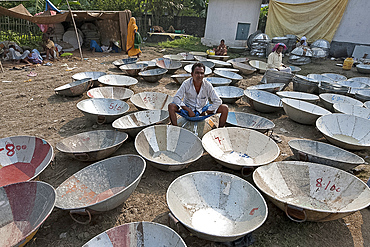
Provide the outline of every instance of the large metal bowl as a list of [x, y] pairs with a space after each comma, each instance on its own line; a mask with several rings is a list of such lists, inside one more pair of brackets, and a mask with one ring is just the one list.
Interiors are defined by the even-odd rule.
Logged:
[[245, 96], [246, 96], [251, 107], [257, 111], [266, 113], [275, 112], [282, 109], [283, 108], [282, 104], [281, 99], [280, 97], [274, 94], [265, 91], [259, 90], [250, 90], [246, 89], [244, 92]]
[[214, 63], [215, 67], [216, 68], [231, 67], [233, 66], [231, 64], [227, 62], [214, 59], [207, 59], [207, 61]]
[[54, 188], [49, 184], [39, 181], [33, 182], [24, 182], [11, 184], [0, 188], [1, 207], [0, 214], [0, 222], [1, 246], [24, 246], [27, 242], [31, 240], [45, 220], [46, 220], [53, 210], [55, 204], [56, 196]]
[[360, 64], [359, 63], [356, 67], [356, 68], [359, 73], [370, 74], [370, 65]]
[[294, 155], [294, 158], [299, 161], [305, 161], [317, 163], [330, 166], [347, 171], [361, 164], [365, 163], [364, 159], [359, 156], [355, 154], [335, 146], [325, 143], [316, 141], [299, 139], [295, 139], [288, 142], [289, 145]]
[[198, 61], [201, 63], [205, 66], [211, 69], [213, 69], [215, 67], [215, 63], [211, 61], [207, 61], [209, 60], [205, 61]]
[[290, 219], [298, 222], [309, 221], [321, 222], [335, 220], [349, 215], [370, 205], [370, 189], [366, 184], [356, 177], [342, 170], [324, 165], [306, 162], [292, 161], [281, 161], [257, 168], [253, 175], [253, 179], [257, 187], [278, 207], [285, 212]]
[[292, 73], [289, 73], [281, 71], [277, 71], [269, 69], [265, 73], [265, 78], [267, 83], [284, 83], [287, 85], [292, 81], [293, 75]]
[[138, 76], [139, 72], [143, 71], [144, 70], [148, 67], [146, 64], [127, 64], [120, 66], [119, 69], [127, 74], [127, 75], [132, 76]]
[[217, 121], [219, 121], [217, 113], [216, 115], [209, 117], [204, 120], [200, 121], [190, 121], [183, 117], [178, 117], [177, 122], [178, 126], [190, 131], [200, 138], [201, 138], [212, 129], [216, 128]]
[[261, 84], [253, 86], [250, 86], [246, 88], [249, 90], [262, 90], [273, 93], [276, 93], [280, 91], [285, 87], [285, 83], [268, 83], [264, 84]]
[[335, 112], [340, 113], [352, 115], [360, 117], [367, 119], [370, 119], [370, 109], [359, 106], [349, 104], [345, 103], [335, 103], [333, 106]]
[[145, 68], [147, 69], [153, 69], [157, 68], [156, 63], [155, 61], [139, 61], [141, 62], [136, 62], [136, 64], [142, 64], [147, 67]]
[[309, 57], [299, 56], [295, 55], [291, 55], [288, 60], [288, 62], [294, 65], [302, 65], [309, 64], [311, 62], [311, 58]]
[[184, 59], [183, 56], [179, 55], [165, 55], [162, 57], [167, 59], [179, 61]]
[[239, 72], [239, 70], [234, 68], [215, 68], [215, 72], [216, 70], [221, 71], [225, 71], [237, 73]]
[[156, 82], [160, 80], [167, 72], [167, 69], [159, 68], [157, 69], [153, 69], [140, 72], [139, 71], [139, 75], [143, 77], [145, 81], [150, 82]]
[[207, 54], [208, 58], [213, 59], [217, 59], [223, 61], [225, 61], [229, 59], [230, 57], [231, 56], [223, 55], [208, 55]]
[[325, 93], [347, 95], [350, 90], [349, 88], [344, 86], [340, 86], [339, 84], [334, 84], [328, 85], [330, 84], [324, 84], [324, 82], [321, 82], [318, 88], [319, 88], [319, 94], [323, 94]]
[[171, 77], [176, 83], [180, 85], [186, 80], [191, 77], [191, 74], [187, 73], [188, 74], [176, 74], [171, 76]]
[[207, 56], [207, 53], [205, 52], [200, 52], [192, 51], [188, 53], [195, 56]]
[[277, 92], [276, 94], [282, 98], [287, 98], [299, 100], [306, 101], [310, 103], [316, 103], [319, 101], [319, 97], [316, 95], [308, 93], [301, 92], [287, 91], [283, 91], [281, 92]]
[[251, 129], [264, 133], [268, 131], [268, 130], [272, 130], [275, 126], [275, 124], [271, 121], [266, 118], [257, 115], [241, 112], [229, 112], [228, 115], [226, 122], [229, 126], [235, 127], [239, 127]]
[[247, 75], [253, 74], [257, 69], [253, 67], [248, 64], [243, 63], [239, 62], [233, 62], [232, 65], [234, 68], [239, 70], [242, 74]]
[[92, 85], [92, 81], [91, 78], [85, 78], [87, 79], [78, 80], [64, 85], [54, 89], [55, 93], [55, 94], [67, 96], [72, 97], [80, 95], [87, 91], [91, 86]]
[[362, 101], [369, 101], [370, 99], [370, 89], [363, 89], [359, 90], [356, 90], [355, 93], [355, 98]]
[[337, 85], [338, 84], [342, 86], [345, 86], [352, 89], [352, 88], [355, 89], [359, 89], [370, 88], [368, 84], [358, 81], [352, 81], [350, 78], [349, 80], [339, 81], [337, 81]]
[[328, 114], [331, 114], [331, 112], [321, 107], [311, 103], [305, 101], [293, 99], [285, 98], [283, 98], [282, 101], [283, 107], [285, 112], [289, 117], [290, 118], [296, 122], [309, 125], [315, 124], [316, 120], [321, 116]]
[[230, 79], [225, 78], [221, 77], [208, 77], [203, 80], [205, 80], [212, 84], [213, 87], [225, 86], [229, 86], [227, 85], [231, 84], [232, 80]]
[[233, 80], [232, 81], [231, 85], [232, 84], [234, 84], [243, 79], [244, 78], [240, 75], [236, 73], [228, 71], [219, 70], [215, 69], [217, 70], [214, 70], [214, 74], [215, 74], [222, 77], [229, 79]]
[[121, 87], [98, 87], [96, 88], [91, 89], [87, 92], [87, 96], [90, 98], [104, 98], [113, 99], [126, 100], [130, 98], [134, 93], [133, 91], [127, 88]]
[[336, 94], [335, 94], [324, 93], [319, 95], [321, 101], [325, 108], [333, 112], [334, 112], [334, 110], [333, 105], [336, 103], [343, 103], [360, 106], [363, 106], [363, 103], [360, 101], [350, 97], [342, 95]]
[[[191, 74], [192, 72], [192, 68], [193, 64], [189, 64], [185, 66], [184, 69], [186, 72]], [[212, 71], [209, 67], [205, 66], [205, 71], [204, 75], [207, 76], [213, 73], [212, 72]]]
[[79, 134], [68, 137], [64, 139], [57, 143], [56, 147], [59, 151], [64, 153], [73, 158], [82, 161], [95, 161], [103, 159], [109, 156], [121, 147], [123, 143], [127, 140], [128, 136], [126, 133], [113, 130], [97, 130], [93, 131], [85, 132]]
[[99, 78], [99, 82], [105, 85], [109, 86], [124, 87], [128, 87], [134, 85], [138, 83], [138, 80], [132, 77], [123, 75], [106, 75]]
[[120, 59], [116, 60], [113, 62], [111, 63], [114, 65], [118, 68], [123, 65], [127, 64], [131, 64], [136, 63], [138, 59], [136, 58], [127, 58], [125, 59]]
[[296, 91], [310, 93], [317, 93], [319, 90], [319, 81], [308, 77], [299, 75], [295, 75], [293, 78], [293, 90]]
[[247, 64], [249, 60], [247, 57], [242, 57], [238, 58], [227, 60], [227, 62], [232, 64], [235, 63], [243, 63]]
[[146, 163], [144, 159], [137, 155], [125, 155], [117, 156], [100, 161], [86, 167], [74, 174], [66, 180], [56, 189], [57, 197], [55, 206], [63, 210], [68, 210], [72, 218], [74, 214], [89, 214], [89, 221], [84, 223], [89, 223], [91, 220], [91, 214], [104, 212], [115, 208], [123, 203], [133, 193], [140, 181], [146, 167]]
[[320, 117], [316, 122], [316, 126], [320, 132], [324, 135], [327, 140], [337, 146], [341, 147], [345, 149], [355, 150], [370, 149], [370, 121], [366, 119], [352, 115], [336, 113]]
[[238, 170], [242, 169], [244, 167], [255, 167], [267, 164], [274, 161], [279, 156], [280, 150], [276, 143], [269, 137], [257, 131], [249, 129], [236, 127], [228, 127], [224, 128], [220, 128], [212, 130], [203, 136], [202, 141], [203, 146], [206, 151], [220, 164], [231, 169]]
[[0, 156], [0, 187], [3, 186], [14, 183], [22, 182], [34, 179], [51, 163], [54, 157], [54, 152], [52, 146], [45, 140], [37, 137], [29, 136], [14, 136], [0, 139], [0, 150], [2, 150]]
[[194, 55], [187, 52], [182, 52], [184, 53], [178, 53], [177, 55], [181, 56], [183, 60], [194, 60]]
[[331, 83], [335, 82], [334, 80], [329, 77], [324, 76], [320, 74], [308, 74], [307, 77], [316, 81], [320, 82], [324, 82]]
[[141, 92], [143, 93], [134, 94], [130, 99], [130, 101], [134, 104], [137, 109], [142, 110], [168, 110], [168, 105], [173, 102], [173, 97], [163, 93], [155, 92]]
[[343, 81], [347, 80], [347, 77], [339, 74], [331, 73], [325, 73], [321, 75], [329, 78], [334, 81]]
[[143, 110], [145, 111], [140, 111], [129, 114], [118, 119], [114, 121], [112, 125], [115, 129], [126, 132], [128, 134], [132, 137], [134, 137], [143, 129], [152, 125], [164, 123], [168, 120], [169, 116], [168, 111], [162, 110]]
[[370, 101], [366, 101], [364, 104], [365, 107], [369, 109], [370, 109]]
[[215, 87], [214, 89], [219, 97], [222, 99], [223, 103], [227, 103], [232, 104], [234, 103], [242, 97], [244, 93], [244, 91], [242, 88], [231, 86], [222, 86], [218, 87]]
[[174, 180], [168, 188], [166, 197], [168, 206], [172, 214], [188, 229], [198, 237], [212, 241], [222, 242], [233, 241], [242, 237], [255, 230], [263, 224], [267, 217], [268, 209], [265, 200], [255, 187], [243, 179], [231, 174], [215, 171], [200, 171], [186, 174]]
[[166, 69], [169, 74], [174, 74], [176, 71], [182, 67], [182, 64], [177, 60], [173, 60], [165, 58], [159, 58], [157, 59], [156, 60], [156, 64], [159, 68]]
[[94, 247], [111, 246], [134, 247], [152, 247], [156, 246], [181, 247], [186, 247], [185, 243], [182, 239], [175, 231], [168, 227], [164, 225], [152, 222], [135, 222], [122, 225], [114, 227], [96, 236], [82, 246], [85, 247]]
[[91, 98], [79, 102], [76, 107], [91, 121], [98, 123], [98, 124], [111, 123], [118, 118], [125, 114], [129, 109], [129, 107], [127, 103], [123, 101], [115, 99], [99, 98]]
[[135, 147], [138, 153], [146, 159], [152, 162], [153, 166], [159, 169], [167, 171], [175, 171], [183, 169], [187, 167], [192, 163], [199, 159], [203, 155], [203, 150], [201, 140], [193, 133], [183, 128], [170, 125], [158, 125], [156, 126], [151, 126], [144, 129], [138, 133], [135, 139]]
[[207, 61], [207, 58], [203, 56], [194, 56], [194, 59], [198, 61]]
[[370, 86], [370, 77], [353, 77], [349, 79], [347, 79], [355, 82], [357, 82], [364, 83]]
[[267, 63], [257, 60], [250, 60], [249, 63], [249, 65], [258, 70], [259, 73], [265, 73], [267, 69]]
[[291, 68], [291, 72], [294, 73], [300, 72], [301, 70], [301, 68], [296, 66], [288, 66]]
[[95, 72], [81, 72], [73, 75], [72, 78], [74, 80], [81, 80], [90, 78], [92, 81], [93, 86], [98, 86], [99, 84], [99, 83], [98, 79], [102, 76], [106, 75], [106, 73], [104, 72], [97, 72], [93, 71]]

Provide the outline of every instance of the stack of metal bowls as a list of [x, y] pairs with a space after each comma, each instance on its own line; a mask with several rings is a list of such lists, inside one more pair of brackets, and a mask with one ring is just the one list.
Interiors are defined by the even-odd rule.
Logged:
[[267, 48], [269, 43], [271, 43], [271, 40], [267, 34], [263, 33], [256, 35], [252, 42], [251, 49], [250, 53], [252, 56], [265, 57], [266, 53], [266, 48]]
[[359, 73], [370, 74], [370, 65], [366, 64], [358, 64], [356, 67], [356, 68]]
[[293, 90], [296, 91], [311, 93], [319, 92], [318, 91], [319, 81], [309, 78], [305, 76], [299, 75], [295, 75], [293, 78]]
[[297, 36], [295, 35], [289, 34], [284, 36], [288, 38], [288, 42], [286, 43], [287, 47], [287, 52], [291, 52], [293, 48], [293, 47], [296, 43], [297, 39]]
[[311, 44], [311, 48], [319, 48], [323, 50], [325, 54], [325, 57], [329, 56], [330, 47], [330, 43], [327, 41], [323, 39], [319, 39], [315, 41]]

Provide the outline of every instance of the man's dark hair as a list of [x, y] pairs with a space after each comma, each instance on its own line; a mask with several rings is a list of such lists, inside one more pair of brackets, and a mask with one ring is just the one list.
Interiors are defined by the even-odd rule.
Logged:
[[198, 62], [194, 64], [193, 63], [192, 70], [191, 70], [193, 74], [194, 72], [196, 67], [200, 67], [204, 69], [205, 72], [205, 65], [201, 63]]
[[222, 38], [221, 42], [225, 42], [224, 38], [223, 40]]

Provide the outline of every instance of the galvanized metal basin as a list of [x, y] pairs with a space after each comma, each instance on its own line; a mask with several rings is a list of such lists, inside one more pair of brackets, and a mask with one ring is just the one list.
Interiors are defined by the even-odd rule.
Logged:
[[134, 222], [114, 227], [94, 237], [90, 241], [83, 245], [83, 247], [99, 247], [106, 246], [143, 247], [165, 246], [172, 247], [186, 247], [185, 243], [182, 239], [175, 231], [168, 227], [164, 225], [152, 222]]
[[72, 218], [74, 214], [89, 214], [89, 221], [84, 223], [89, 223], [91, 219], [91, 214], [104, 212], [115, 208], [127, 200], [136, 188], [146, 168], [146, 163], [144, 159], [136, 155], [125, 155], [117, 156], [100, 161], [88, 166], [74, 174], [66, 180], [56, 189], [57, 197], [55, 206], [63, 210], [68, 210]]
[[146, 66], [148, 70], [149, 69], [153, 69], [157, 68], [156, 63], [155, 61], [139, 61], [141, 62], [136, 62], [136, 64], [142, 64]]
[[118, 119], [114, 121], [112, 125], [115, 129], [126, 132], [128, 134], [132, 137], [134, 137], [143, 129], [147, 127], [152, 125], [166, 123], [169, 117], [168, 111], [162, 110], [143, 110], [145, 111], [140, 111], [129, 114]]
[[158, 69], [153, 69], [140, 72], [139, 73], [140, 77], [141, 75], [145, 81], [150, 82], [156, 82], [160, 80], [167, 72], [169, 70], [161, 68], [156, 68]]
[[164, 55], [163, 57], [168, 59], [175, 60], [179, 61], [184, 59], [183, 56], [179, 55]]
[[236, 102], [238, 100], [244, 95], [244, 91], [242, 88], [230, 86], [221, 86], [214, 88], [214, 89], [219, 97], [222, 99], [223, 103], [228, 103], [232, 104]]
[[14, 183], [22, 182], [34, 179], [50, 164], [54, 157], [54, 152], [52, 146], [45, 140], [37, 137], [29, 136], [14, 136], [0, 139], [0, 187], [3, 186]]
[[355, 77], [348, 79], [355, 82], [357, 82], [364, 83], [368, 85], [370, 85], [370, 77]]
[[277, 206], [284, 211], [290, 219], [298, 222], [309, 221], [321, 222], [335, 220], [349, 215], [370, 205], [370, 190], [366, 184], [356, 177], [342, 170], [324, 165], [306, 162], [292, 161], [281, 161], [257, 168], [253, 175], [253, 179], [257, 187]]
[[213, 69], [215, 67], [215, 63], [211, 61], [207, 61], [209, 60], [205, 61], [198, 61], [201, 63], [205, 66], [211, 69]]
[[343, 103], [360, 106], [363, 106], [363, 103], [360, 101], [347, 96], [337, 94], [333, 94], [325, 93], [319, 95], [321, 101], [325, 108], [333, 112], [334, 112], [333, 104], [334, 105], [336, 103]]
[[198, 237], [212, 241], [222, 242], [233, 241], [242, 237], [260, 227], [266, 221], [268, 209], [265, 200], [255, 187], [243, 179], [231, 174], [215, 171], [200, 171], [186, 174], [174, 180], [168, 188], [166, 197], [168, 206], [172, 214], [188, 229]]
[[114, 65], [118, 68], [123, 65], [127, 64], [131, 64], [136, 63], [138, 59], [136, 58], [128, 58], [124, 59], [119, 59], [111, 63]]
[[370, 89], [363, 89], [359, 90], [356, 90], [355, 94], [355, 98], [362, 101], [369, 101], [370, 99]]
[[283, 107], [286, 114], [293, 120], [299, 123], [304, 124], [310, 125], [315, 124], [316, 120], [321, 116], [329, 114], [331, 114], [331, 112], [315, 104], [300, 100], [285, 98], [283, 98], [282, 101]]
[[268, 131], [268, 130], [272, 130], [275, 126], [275, 124], [271, 121], [266, 118], [257, 115], [241, 112], [229, 112], [228, 115], [226, 122], [229, 125], [233, 127], [239, 127], [251, 129], [264, 133]]
[[192, 51], [188, 53], [195, 56], [207, 56], [207, 53], [205, 52], [200, 52]]
[[248, 64], [240, 62], [232, 62], [232, 64], [233, 68], [238, 69], [242, 74], [247, 75], [253, 74], [257, 69], [253, 67]]
[[265, 91], [259, 90], [250, 90], [246, 89], [244, 92], [245, 96], [246, 96], [251, 107], [257, 111], [266, 113], [275, 112], [282, 109], [283, 108], [282, 104], [281, 99], [280, 97], [274, 94]]
[[201, 138], [207, 133], [211, 130], [217, 127], [217, 124], [219, 120], [217, 113], [216, 115], [209, 117], [202, 121], [189, 121], [183, 117], [179, 117], [177, 120], [177, 124], [181, 127], [190, 131], [200, 138]]
[[352, 81], [350, 78], [349, 80], [341, 81], [337, 81], [337, 85], [338, 84], [342, 86], [345, 86], [349, 88], [355, 88], [357, 89], [362, 88], [360, 89], [366, 88], [370, 88], [368, 84], [358, 81]]
[[139, 72], [140, 72], [146, 69], [147, 67], [149, 67], [144, 64], [138, 64], [132, 63], [134, 64], [126, 64], [119, 67], [119, 69], [127, 74], [127, 75], [132, 76], [138, 76]]
[[249, 90], [262, 90], [273, 93], [276, 93], [280, 91], [285, 87], [285, 83], [268, 83], [264, 84], [261, 84], [253, 86], [250, 86], [246, 88]]
[[188, 74], [180, 74], [172, 75], [171, 77], [176, 83], [180, 85], [187, 79], [191, 77], [191, 74], [187, 73]]
[[96, 88], [91, 89], [87, 92], [87, 96], [90, 98], [104, 98], [113, 99], [126, 100], [130, 98], [134, 93], [133, 91], [127, 88], [121, 87], [98, 87]]
[[175, 171], [183, 169], [187, 167], [192, 163], [199, 159], [202, 156], [203, 152], [201, 141], [194, 133], [180, 127], [169, 125], [158, 125], [156, 126], [151, 126], [144, 129], [137, 134], [135, 141], [135, 147], [138, 153], [146, 159], [152, 162], [153, 166], [159, 169], [167, 171]]
[[207, 61], [207, 58], [203, 56], [194, 56], [194, 59], [198, 61]]
[[156, 65], [161, 68], [168, 70], [168, 73], [171, 74], [175, 73], [175, 71], [182, 67], [181, 63], [177, 60], [173, 60], [165, 58], [157, 58], [156, 61]]
[[231, 84], [232, 80], [230, 79], [225, 78], [221, 77], [208, 77], [203, 79], [209, 82], [214, 86], [212, 87], [227, 86], [230, 84]]
[[228, 71], [216, 70], [215, 69], [214, 74], [215, 74], [222, 77], [229, 79], [233, 80], [232, 81], [232, 84], [234, 84], [243, 79], [244, 78], [240, 75], [236, 73]]
[[91, 86], [93, 82], [92, 82], [91, 78], [85, 78], [87, 79], [78, 80], [64, 85], [54, 89], [55, 93], [55, 94], [67, 96], [72, 97], [80, 95], [87, 91]]
[[296, 139], [288, 142], [289, 145], [294, 155], [294, 158], [299, 161], [305, 161], [317, 163], [330, 166], [347, 171], [361, 164], [365, 163], [364, 159], [359, 156], [355, 154], [335, 146], [326, 143], [309, 140]]
[[265, 78], [267, 83], [284, 83], [287, 85], [292, 81], [293, 75], [292, 73], [289, 73], [281, 71], [277, 71], [269, 69], [265, 72]]
[[327, 84], [329, 83], [324, 84], [324, 82], [321, 82], [319, 86], [319, 92], [320, 94], [329, 93], [339, 94], [346, 95], [350, 90], [349, 88], [344, 86], [340, 86], [339, 84]]
[[183, 60], [194, 60], [194, 55], [187, 52], [182, 52], [184, 53], [178, 53], [177, 55], [181, 56]]
[[129, 109], [129, 107], [127, 103], [123, 101], [115, 99], [99, 98], [90, 98], [77, 103], [77, 108], [91, 121], [95, 122], [99, 124], [111, 123], [118, 118], [125, 114]]
[[97, 72], [94, 71], [90, 72], [81, 72], [73, 75], [72, 78], [74, 80], [81, 80], [89, 78], [92, 80], [92, 86], [98, 86], [99, 84], [98, 77], [99, 79], [102, 75], [103, 76], [107, 74], [104, 72]]
[[316, 81], [321, 82], [325, 82], [330, 83], [335, 82], [334, 80], [329, 77], [321, 75], [322, 74], [308, 74], [307, 77]]
[[73, 158], [82, 161], [95, 161], [103, 159], [109, 156], [115, 152], [127, 140], [128, 136], [126, 133], [113, 130], [96, 130], [94, 131], [84, 132], [79, 134], [68, 137], [64, 139], [57, 143], [56, 147], [59, 151], [64, 153]]
[[334, 81], [343, 81], [347, 80], [347, 77], [344, 76], [339, 74], [331, 73], [325, 73], [321, 75], [329, 78]]
[[316, 95], [308, 93], [301, 92], [287, 91], [283, 91], [281, 92], [277, 92], [276, 94], [282, 98], [287, 98], [299, 100], [306, 101], [310, 103], [316, 103], [319, 101], [319, 97]]
[[316, 126], [320, 132], [324, 135], [327, 140], [335, 145], [346, 149], [355, 150], [367, 149], [370, 148], [370, 124], [369, 120], [359, 117], [352, 115], [335, 113], [320, 117], [316, 122]]
[[243, 63], [247, 64], [249, 60], [247, 57], [242, 57], [238, 58], [227, 60], [227, 62], [232, 64], [235, 63]]
[[137, 109], [142, 110], [168, 110], [168, 105], [173, 102], [173, 97], [163, 93], [155, 92], [141, 92], [143, 93], [134, 94], [130, 99], [130, 101], [134, 104]]
[[319, 90], [319, 81], [308, 77], [299, 75], [295, 75], [292, 80], [293, 82], [293, 90], [296, 91], [310, 93], [317, 93]]
[[224, 61], [213, 59], [208, 59], [206, 60], [215, 64], [213, 65], [217, 68], [230, 67], [231, 67], [233, 66], [229, 63]]
[[217, 59], [223, 61], [225, 61], [229, 59], [230, 57], [231, 56], [223, 55], [208, 55], [207, 54], [208, 58], [213, 59]]
[[357, 67], [356, 68], [359, 73], [370, 74], [370, 65], [363, 64], [359, 64], [355, 66]]
[[215, 70], [223, 71], [227, 71], [237, 73], [239, 72], [239, 69], [231, 68], [216, 68]]
[[309, 64], [311, 61], [310, 57], [299, 56], [295, 55], [291, 55], [289, 58], [288, 62], [295, 65], [302, 65]]
[[352, 115], [360, 117], [367, 119], [370, 119], [370, 109], [359, 106], [349, 104], [345, 103], [335, 103], [333, 106], [335, 112], [340, 113]]
[[265, 73], [267, 69], [267, 63], [257, 60], [250, 60], [249, 63], [249, 65], [258, 70], [259, 73]]
[[297, 66], [288, 66], [291, 68], [291, 72], [293, 73], [297, 73], [297, 72], [301, 71], [301, 68]]
[[276, 143], [269, 137], [257, 131], [249, 129], [236, 127], [228, 127], [224, 128], [220, 128], [212, 130], [203, 136], [202, 141], [203, 146], [206, 151], [220, 164], [231, 169], [238, 170], [242, 169], [244, 167], [255, 167], [267, 164], [275, 160], [279, 156], [280, 150]]
[[138, 80], [132, 77], [123, 75], [106, 75], [99, 78], [99, 82], [103, 84], [108, 86], [123, 87], [128, 87], [134, 85], [138, 83]]
[[11, 184], [0, 188], [0, 196], [2, 204], [0, 212], [0, 222], [1, 246], [24, 246], [27, 242], [31, 240], [45, 220], [46, 220], [54, 208], [56, 197], [54, 188], [50, 185], [44, 182], [38, 181], [32, 182], [24, 182]]
[[[189, 64], [185, 66], [184, 69], [186, 72], [191, 74], [192, 72], [192, 68], [193, 64]], [[212, 71], [209, 67], [205, 66], [205, 76], [207, 76], [213, 73], [212, 72]]]

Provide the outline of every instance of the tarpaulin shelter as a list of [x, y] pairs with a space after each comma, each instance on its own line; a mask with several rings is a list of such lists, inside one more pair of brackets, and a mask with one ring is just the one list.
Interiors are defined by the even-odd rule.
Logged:
[[[109, 27], [102, 31], [111, 30], [115, 30], [119, 33], [121, 44], [126, 44], [127, 34], [127, 28], [129, 21], [131, 17], [131, 10], [119, 11], [96, 11], [92, 10], [82, 11], [77, 11], [73, 10], [72, 13], [74, 18], [76, 22], [83, 21], [102, 21], [109, 20], [115, 24], [109, 24]], [[67, 22], [71, 21], [71, 14], [67, 11], [61, 11], [61, 14], [51, 15], [46, 11], [42, 14], [36, 16], [32, 16], [24, 6], [21, 4], [13, 8], [7, 9], [0, 6], [0, 16], [2, 15], [9, 16], [17, 18], [24, 19], [36, 24], [53, 24], [58, 23]], [[126, 45], [122, 45], [122, 48], [125, 49]]]

